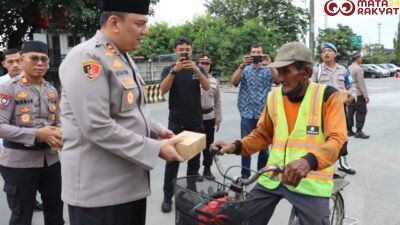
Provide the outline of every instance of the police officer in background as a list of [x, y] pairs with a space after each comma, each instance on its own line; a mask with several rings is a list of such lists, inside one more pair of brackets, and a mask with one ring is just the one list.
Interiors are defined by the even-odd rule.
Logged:
[[37, 190], [41, 195], [44, 208], [44, 217], [45, 225], [64, 225], [63, 214], [63, 203], [61, 199], [61, 182], [60, 165], [57, 150], [62, 148], [62, 136], [59, 127], [59, 118], [58, 95], [56, 90], [50, 83], [46, 82], [43, 78], [48, 68], [48, 48], [46, 44], [38, 41], [24, 42], [21, 52], [23, 68], [23, 72], [18, 76], [9, 80], [4, 84], [0, 85], [0, 136], [3, 140], [3, 147], [0, 151], [0, 172], [5, 181], [4, 191], [7, 195], [8, 204], [11, 211], [10, 225], [31, 225], [34, 204]]
[[[362, 130], [363, 129], [367, 113], [367, 105], [369, 102], [369, 98], [367, 89], [364, 78], [364, 73], [360, 65], [362, 61], [361, 53], [357, 52], [351, 53], [352, 63], [349, 67], [351, 74], [357, 90], [357, 101], [352, 103], [348, 107], [348, 132], [349, 136], [355, 135], [353, 136], [356, 138], [368, 139], [370, 136], [364, 133]], [[356, 133], [351, 129], [354, 125], [354, 116], [355, 114], [356, 122], [355, 126], [356, 128]]]
[[[335, 58], [337, 53], [337, 49], [335, 45], [331, 43], [324, 43], [321, 47], [321, 58], [323, 63], [314, 67], [314, 71], [311, 80], [317, 83], [326, 84], [331, 86], [337, 89], [342, 92], [348, 91], [346, 92], [349, 93], [347, 100], [345, 98], [343, 104], [347, 105], [351, 103], [355, 100], [356, 96], [356, 90], [354, 84], [351, 82], [346, 82], [346, 80], [351, 80], [351, 76], [346, 67], [335, 62]], [[341, 151], [339, 159], [339, 165], [338, 169], [348, 174], [354, 175], [357, 172], [348, 164], [346, 156], [348, 155], [348, 151], [347, 146], [348, 142], [346, 141]], [[344, 112], [346, 115], [346, 110]]]
[[[7, 74], [4, 75], [0, 77], [0, 84], [4, 84], [5, 83], [12, 78], [17, 76], [18, 75], [22, 72], [22, 66], [21, 57], [20, 53], [18, 49], [13, 48], [11, 49], [7, 49], [4, 53], [3, 59], [1, 62], [2, 66], [7, 70]], [[43, 209], [43, 205], [37, 201], [35, 201], [34, 209], [40, 211], [44, 210]], [[2, 139], [0, 139], [0, 148], [2, 148]]]
[[6, 82], [13, 77], [14, 77], [20, 74], [22, 70], [21, 57], [20, 53], [18, 49], [9, 49], [4, 52], [4, 58], [1, 63], [4, 68], [7, 69], [7, 74], [4, 75], [0, 77], [0, 84], [2, 84]]
[[198, 65], [203, 68], [208, 75], [210, 85], [210, 89], [207, 91], [201, 88], [201, 103], [202, 107], [203, 121], [204, 131], [206, 135], [206, 149], [203, 150], [203, 167], [204, 165], [203, 175], [212, 179], [215, 179], [215, 176], [211, 173], [212, 157], [209, 150], [210, 145], [214, 142], [214, 133], [218, 132], [222, 119], [221, 106], [221, 102], [219, 86], [218, 80], [211, 75], [211, 71], [212, 63], [211, 58], [205, 55], [200, 55], [198, 59]]
[[146, 199], [150, 194], [150, 182], [149, 171], [155, 167], [159, 157], [173, 161], [184, 161], [176, 151], [174, 144], [180, 140], [169, 130], [152, 120], [145, 104], [144, 82], [136, 66], [127, 53], [139, 49], [143, 39], [148, 33], [149, 0], [104, 0], [100, 21], [101, 27], [94, 37], [72, 49], [59, 68], [60, 80], [63, 87], [61, 101], [61, 117], [64, 142], [64, 147], [60, 157], [62, 165], [62, 198], [69, 206], [70, 225], [144, 225], [146, 217]]

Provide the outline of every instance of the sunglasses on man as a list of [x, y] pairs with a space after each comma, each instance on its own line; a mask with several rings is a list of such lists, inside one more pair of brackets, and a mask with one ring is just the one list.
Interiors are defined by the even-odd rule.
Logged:
[[208, 62], [200, 62], [201, 65], [210, 65], [212, 63]]
[[32, 55], [30, 56], [29, 57], [29, 58], [32, 63], [36, 64], [40, 61], [39, 60], [43, 63], [45, 64], [48, 63], [49, 59], [47, 56], [42, 56]]

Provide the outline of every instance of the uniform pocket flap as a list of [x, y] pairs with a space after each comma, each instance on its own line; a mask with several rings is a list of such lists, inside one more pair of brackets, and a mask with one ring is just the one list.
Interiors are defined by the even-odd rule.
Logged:
[[17, 191], [17, 186], [12, 184], [6, 183], [4, 185], [3, 191], [8, 194], [11, 195], [16, 195]]
[[118, 79], [122, 86], [125, 90], [130, 89], [132, 89], [137, 87], [137, 85], [132, 77], [121, 77], [123, 78], [118, 78]]

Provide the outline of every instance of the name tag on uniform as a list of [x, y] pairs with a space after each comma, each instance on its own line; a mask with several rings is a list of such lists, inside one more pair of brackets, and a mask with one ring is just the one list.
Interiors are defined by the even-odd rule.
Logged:
[[317, 126], [307, 126], [306, 133], [309, 134], [314, 135], [318, 135], [319, 133], [319, 127]]

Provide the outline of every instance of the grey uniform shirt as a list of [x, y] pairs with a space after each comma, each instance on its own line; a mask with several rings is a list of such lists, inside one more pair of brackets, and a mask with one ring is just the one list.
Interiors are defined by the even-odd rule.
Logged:
[[217, 79], [210, 75], [208, 75], [208, 77], [210, 84], [210, 89], [206, 92], [202, 87], [201, 90], [201, 101], [202, 109], [204, 110], [212, 108], [215, 109], [209, 113], [205, 114], [203, 114], [203, 120], [210, 120], [215, 118], [216, 122], [222, 122], [221, 103], [220, 92], [219, 88], [219, 84]]
[[352, 76], [353, 82], [354, 83], [357, 90], [357, 96], [362, 96], [365, 98], [369, 97], [368, 96], [368, 93], [365, 82], [364, 77], [364, 72], [360, 66], [358, 64], [354, 63], [349, 67], [349, 71], [350, 70]]
[[62, 199], [70, 205], [82, 207], [100, 207], [121, 204], [141, 199], [150, 195], [149, 171], [155, 167], [160, 150], [160, 142], [151, 138], [157, 138], [164, 127], [152, 120], [150, 114], [145, 105], [144, 82], [132, 60], [118, 50], [114, 44], [99, 31], [93, 38], [73, 48], [69, 53], [59, 68], [60, 80], [63, 88], [61, 98], [61, 117], [64, 146], [60, 157], [62, 168]]
[[345, 82], [345, 78], [347, 71], [346, 67], [336, 63], [334, 67], [332, 68], [327, 67], [325, 64], [321, 64], [314, 67], [314, 70], [311, 79], [314, 82], [329, 85], [341, 91], [349, 90], [352, 96], [356, 99], [356, 89], [354, 84], [353, 83], [347, 87], [346, 88]]
[[[59, 118], [58, 95], [56, 89], [49, 83], [43, 80], [40, 86], [40, 92], [28, 81], [23, 72], [22, 74], [9, 80], [5, 83], [0, 85], [0, 137], [5, 140], [25, 145], [26, 146], [31, 146], [35, 144], [35, 136], [38, 128], [49, 125], [54, 126], [59, 125]], [[42, 150], [23, 150], [4, 147], [0, 149], [0, 165], [13, 168], [36, 168], [43, 167], [45, 159], [47, 164], [51, 165], [59, 161], [57, 152], [51, 151], [49, 147]]]
[[[0, 85], [5, 83], [12, 78], [11, 77], [8, 73], [0, 77]], [[3, 148], [3, 141], [0, 137], [0, 149]]]

